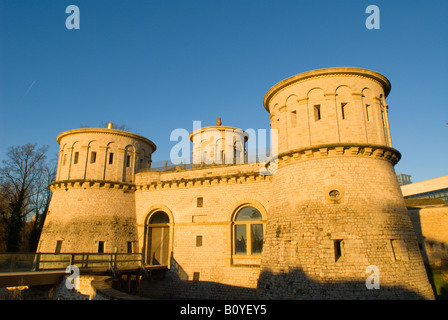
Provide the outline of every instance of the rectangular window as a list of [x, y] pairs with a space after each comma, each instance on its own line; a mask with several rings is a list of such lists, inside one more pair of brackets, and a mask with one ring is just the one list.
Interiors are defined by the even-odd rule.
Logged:
[[200, 273], [198, 272], [193, 272], [193, 281], [199, 281], [200, 275]]
[[133, 242], [129, 241], [127, 243], [127, 253], [132, 253], [132, 243]]
[[90, 163], [95, 163], [96, 161], [96, 157], [97, 153], [93, 151], [91, 152]]
[[113, 164], [114, 154], [115, 153], [110, 153], [109, 156], [109, 164]]
[[247, 254], [247, 240], [246, 225], [236, 225], [235, 228], [235, 254]]
[[67, 154], [64, 154], [63, 159], [63, 165], [67, 164], [66, 163]]
[[252, 224], [251, 227], [251, 248], [252, 254], [260, 254], [262, 253], [263, 239], [263, 225], [261, 224]]
[[317, 121], [321, 119], [321, 114], [320, 105], [315, 105], [314, 108], [314, 117], [315, 121]]
[[370, 121], [370, 117], [369, 115], [370, 109], [369, 111], [370, 107], [370, 106], [366, 104], [366, 115], [367, 121]]
[[196, 236], [196, 247], [201, 247], [202, 245], [202, 241], [203, 237], [201, 236]]
[[291, 125], [294, 129], [297, 125], [297, 115], [296, 110], [295, 110], [291, 112]]
[[98, 241], [98, 253], [104, 253], [104, 241]]
[[197, 208], [202, 208], [203, 206], [203, 197], [198, 197], [197, 200]]
[[341, 109], [342, 119], [346, 119], [346, 107], [347, 103], [342, 103], [341, 105]]
[[128, 155], [126, 158], [126, 167], [130, 167], [131, 160], [131, 156]]
[[55, 252], [56, 253], [61, 253], [62, 244], [63, 242], [62, 240], [58, 240], [56, 245]]
[[342, 244], [343, 240], [334, 240], [334, 246], [335, 262], [336, 262], [341, 258], [342, 254]]
[[79, 153], [80, 152], [75, 152], [74, 157], [74, 164], [77, 164], [78, 163]]

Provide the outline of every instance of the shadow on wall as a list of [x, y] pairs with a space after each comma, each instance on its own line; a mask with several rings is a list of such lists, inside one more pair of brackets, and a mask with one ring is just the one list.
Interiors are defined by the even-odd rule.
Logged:
[[[434, 292], [437, 300], [448, 300], [448, 244], [438, 241], [432, 239], [423, 234], [421, 210], [425, 208], [423, 205], [436, 205], [445, 204], [439, 199], [406, 199], [406, 203], [416, 205], [415, 207], [411, 206], [407, 206], [407, 209], [410, 216], [424, 262], [429, 281]], [[436, 223], [442, 223], [442, 229], [443, 227], [443, 221], [441, 220]], [[416, 207], [421, 204], [423, 207]]]
[[425, 298], [416, 293], [400, 287], [383, 286], [380, 284], [379, 288], [368, 289], [365, 281], [321, 282], [315, 281], [307, 276], [302, 270], [296, 269], [286, 273], [274, 274], [265, 271], [261, 273], [258, 283], [257, 294], [257, 299], [270, 300], [297, 299], [302, 300], [388, 300], [394, 299], [401, 300], [422, 300]]
[[163, 277], [148, 279], [141, 281], [140, 294], [142, 297], [155, 299], [202, 300], [231, 299], [256, 299], [256, 289], [223, 284], [215, 282], [188, 280], [180, 279], [178, 275], [172, 271], [166, 271]]
[[201, 281], [189, 280], [185, 273], [178, 263], [173, 259], [177, 267], [149, 279], [142, 281], [141, 286], [141, 296], [146, 298], [163, 299], [199, 299], [203, 300], [226, 299], [252, 299], [275, 300], [295, 299], [304, 300], [370, 300], [393, 299], [420, 300], [425, 298], [415, 293], [400, 287], [390, 287], [382, 286], [378, 289], [367, 289], [365, 281], [322, 283], [310, 279], [303, 271], [297, 269], [287, 273], [273, 275], [269, 272], [263, 272], [260, 276], [257, 289], [237, 286], [208, 281]]

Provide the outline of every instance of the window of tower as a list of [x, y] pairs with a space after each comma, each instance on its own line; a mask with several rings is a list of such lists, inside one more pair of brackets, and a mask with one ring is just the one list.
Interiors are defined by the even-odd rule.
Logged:
[[295, 110], [291, 112], [291, 125], [294, 129], [297, 125], [297, 115], [296, 110]]
[[130, 167], [131, 160], [131, 156], [129, 154], [126, 158], [126, 167]]
[[321, 112], [320, 105], [315, 105], [314, 108], [314, 115], [315, 121], [321, 120]]
[[196, 247], [201, 247], [202, 245], [203, 236], [201, 235], [197, 235], [196, 238]]
[[72, 163], [77, 164], [78, 162], [79, 156], [79, 152], [75, 152], [74, 155], [74, 162]]
[[203, 206], [203, 197], [198, 197], [197, 200], [197, 208], [202, 208]]
[[97, 153], [93, 151], [91, 153], [90, 163], [95, 163], [96, 161], [96, 157]]
[[346, 119], [346, 107], [347, 103], [342, 103], [341, 106], [341, 111], [342, 119]]
[[55, 253], [61, 253], [62, 246], [63, 240], [57, 240], [56, 246]]
[[104, 241], [98, 241], [98, 253], [104, 253]]
[[367, 103], [366, 105], [366, 115], [367, 121], [370, 121], [370, 114], [369, 116], [370, 109], [369, 111], [370, 107]]
[[109, 164], [113, 164], [114, 154], [115, 153], [110, 153], [109, 156]]
[[342, 256], [342, 248], [343, 240], [334, 240], [334, 246], [335, 262], [337, 262]]

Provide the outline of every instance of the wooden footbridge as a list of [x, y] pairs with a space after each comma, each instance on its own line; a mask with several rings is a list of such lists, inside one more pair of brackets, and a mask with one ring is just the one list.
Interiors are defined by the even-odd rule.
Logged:
[[142, 254], [138, 253], [30, 253], [2, 253], [0, 256], [0, 288], [20, 286], [55, 285], [61, 282], [64, 276], [73, 274], [69, 266], [76, 266], [79, 271], [79, 275], [93, 274], [100, 275], [109, 275], [120, 280], [122, 275], [134, 275], [149, 276], [152, 271], [168, 269], [166, 265], [144, 265], [142, 258]]

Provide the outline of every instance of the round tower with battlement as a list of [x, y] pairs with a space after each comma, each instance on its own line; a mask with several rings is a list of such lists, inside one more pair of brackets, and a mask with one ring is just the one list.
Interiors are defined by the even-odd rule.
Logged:
[[155, 143], [141, 136], [125, 131], [114, 129], [110, 122], [107, 128], [84, 128], [66, 131], [57, 136], [57, 140], [60, 145], [59, 159], [56, 177], [56, 181], [50, 184], [50, 188], [53, 193], [50, 205], [44, 225], [38, 247], [38, 252], [68, 252], [72, 253], [83, 252], [137, 252], [138, 237], [135, 222], [134, 175], [138, 170], [150, 167], [152, 154], [156, 149]]
[[272, 179], [272, 192], [257, 292], [261, 299], [369, 299], [373, 298], [392, 299], [433, 298], [421, 255], [393, 167], [400, 160], [401, 154], [392, 147], [388, 117], [388, 107], [385, 100], [391, 89], [390, 81], [381, 74], [368, 70], [356, 68], [330, 68], [306, 72], [287, 79], [277, 84], [268, 91], [264, 99], [264, 106], [270, 114], [271, 128], [278, 130], [278, 155], [275, 172]]

